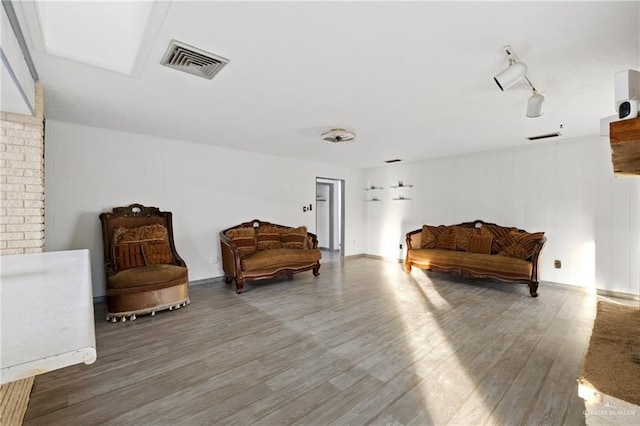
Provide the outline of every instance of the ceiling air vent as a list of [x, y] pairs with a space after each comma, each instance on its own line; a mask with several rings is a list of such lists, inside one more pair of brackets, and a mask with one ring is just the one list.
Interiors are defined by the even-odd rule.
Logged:
[[161, 63], [162, 65], [205, 78], [212, 79], [230, 60], [175, 40], [172, 40], [165, 54]]
[[554, 133], [545, 134], [541, 135], [533, 136], [526, 138], [529, 139], [531, 141], [543, 139], [556, 137], [560, 136], [560, 132], [556, 132]]

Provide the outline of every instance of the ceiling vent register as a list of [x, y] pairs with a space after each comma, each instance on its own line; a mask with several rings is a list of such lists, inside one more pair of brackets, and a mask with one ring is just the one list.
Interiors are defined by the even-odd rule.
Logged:
[[208, 79], [212, 79], [230, 60], [178, 41], [172, 40], [163, 58], [161, 64], [171, 68]]

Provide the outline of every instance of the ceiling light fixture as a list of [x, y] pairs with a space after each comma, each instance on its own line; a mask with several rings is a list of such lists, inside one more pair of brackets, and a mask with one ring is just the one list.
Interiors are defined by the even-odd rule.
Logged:
[[347, 143], [352, 142], [355, 138], [355, 133], [341, 128], [335, 128], [321, 134], [323, 140], [330, 143]]
[[544, 96], [539, 92], [529, 76], [527, 74], [527, 65], [519, 61], [517, 56], [508, 44], [502, 48], [505, 53], [509, 62], [509, 66], [504, 70], [495, 76], [494, 80], [500, 89], [504, 91], [520, 80], [524, 80], [526, 84], [530, 87], [533, 93], [531, 97], [528, 99], [526, 116], [530, 118], [540, 117], [543, 113]]

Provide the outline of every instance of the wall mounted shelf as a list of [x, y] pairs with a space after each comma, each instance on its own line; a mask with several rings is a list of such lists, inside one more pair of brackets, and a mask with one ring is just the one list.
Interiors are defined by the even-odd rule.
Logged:
[[402, 185], [390, 186], [390, 188], [394, 189], [409, 188], [413, 188], [413, 185], [408, 185], [404, 184]]
[[380, 190], [384, 188], [382, 187], [373, 186], [369, 188], [366, 188], [363, 190], [367, 191], [376, 190]]

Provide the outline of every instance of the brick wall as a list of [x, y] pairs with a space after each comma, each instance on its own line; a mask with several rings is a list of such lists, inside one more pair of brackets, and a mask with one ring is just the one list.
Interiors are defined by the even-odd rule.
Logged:
[[41, 83], [36, 83], [36, 117], [5, 112], [0, 113], [0, 255], [40, 252], [44, 251], [44, 129], [42, 91]]

